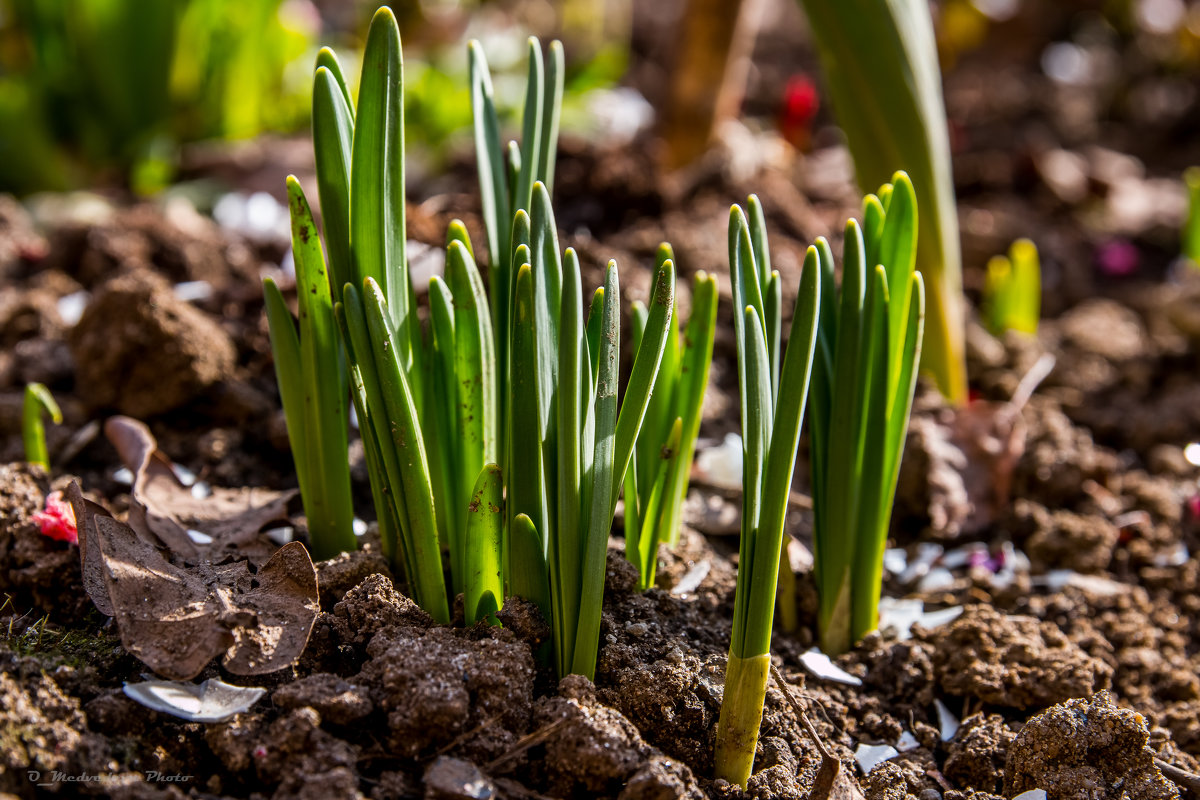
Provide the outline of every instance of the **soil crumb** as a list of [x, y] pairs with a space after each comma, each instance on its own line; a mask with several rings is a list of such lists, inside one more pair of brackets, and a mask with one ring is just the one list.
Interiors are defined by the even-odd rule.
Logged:
[[1148, 747], [1149, 731], [1143, 716], [1131, 710], [1117, 708], [1109, 692], [1101, 692], [1092, 698], [1069, 700], [1030, 719], [1010, 746], [1005, 769], [1004, 796], [1011, 797], [1030, 789], [1044, 789], [1054, 800], [1177, 800], [1179, 793], [1175, 785], [1163, 777], [1153, 762], [1154, 752]]

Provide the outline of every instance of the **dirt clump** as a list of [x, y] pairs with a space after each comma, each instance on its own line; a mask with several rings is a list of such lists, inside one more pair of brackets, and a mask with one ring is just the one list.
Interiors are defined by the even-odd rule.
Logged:
[[70, 345], [75, 362], [77, 383], [86, 389], [80, 393], [93, 408], [111, 408], [138, 418], [154, 416], [182, 406], [228, 376], [234, 367], [236, 350], [232, 339], [215, 321], [179, 297], [163, 279], [145, 270], [118, 275], [101, 286], [70, 335]]
[[309, 706], [319, 713], [322, 719], [338, 725], [347, 725], [371, 713], [373, 705], [365, 687], [360, 686], [329, 673], [318, 673], [283, 685], [274, 691], [271, 701], [282, 710], [292, 710]]
[[534, 724], [540, 728], [555, 726], [545, 743], [545, 756], [542, 763], [553, 796], [563, 797], [617, 796], [622, 800], [670, 797], [690, 800], [704, 797], [688, 767], [663, 755], [644, 741], [635, 726], [619, 711], [597, 702], [594, 686], [583, 676], [571, 675], [559, 682], [559, 695], [538, 699], [534, 711]]
[[1143, 717], [1132, 710], [1118, 709], [1109, 692], [1102, 692], [1091, 698], [1071, 700], [1056, 706], [1030, 719], [1009, 747], [1004, 776], [1004, 796], [1011, 797], [1031, 789], [1042, 789], [1057, 800], [1116, 800], [1126, 798], [1145, 800], [1175, 800], [1180, 796], [1177, 787], [1162, 776], [1153, 762], [1154, 752], [1148, 747], [1149, 731]]
[[381, 574], [373, 574], [366, 578], [354, 588], [346, 592], [342, 600], [335, 605], [331, 621], [334, 631], [342, 642], [349, 644], [365, 644], [379, 631], [393, 627], [427, 628], [433, 625], [433, 619], [412, 600], [395, 589], [390, 578]]
[[953, 740], [947, 744], [948, 754], [943, 769], [944, 776], [958, 787], [991, 793], [1001, 790], [1003, 778], [1003, 769], [1009, 747], [1016, 735], [1001, 715], [978, 713], [963, 722]]
[[1043, 571], [1049, 569], [1069, 569], [1084, 573], [1093, 573], [1106, 569], [1109, 565], [1121, 532], [1109, 520], [1098, 514], [1079, 514], [1065, 510], [1050, 511], [1038, 504], [1028, 501], [1018, 501], [1014, 507], [1014, 515], [1019, 522], [1028, 525], [1033, 531], [1025, 543], [1025, 551], [1036, 568]]
[[358, 790], [359, 778], [356, 767], [359, 751], [356, 746], [321, 729], [321, 717], [316, 710], [307, 707], [294, 710], [272, 722], [250, 752], [259, 778], [278, 787], [273, 795], [274, 799], [314, 800], [333, 797], [352, 799], [362, 797]]
[[534, 689], [535, 666], [529, 648], [502, 629], [488, 629], [482, 638], [472, 638], [472, 631], [437, 627], [426, 629], [411, 626], [387, 628], [374, 635], [366, 649], [370, 659], [354, 682], [370, 686], [372, 702], [387, 715], [389, 749], [412, 759], [455, 741], [462, 755], [489, 760], [505, 753], [528, 728]]
[[387, 562], [377, 546], [368, 545], [360, 549], [350, 552], [344, 552], [333, 558], [315, 563], [318, 575], [318, 584], [322, 609], [331, 610], [348, 592], [361, 584], [366, 578], [377, 573], [390, 578], [391, 573]]
[[29, 778], [34, 772], [49, 775], [56, 771], [74, 775], [104, 761], [104, 742], [88, 731], [87, 720], [76, 698], [66, 695], [52, 678], [44, 674], [20, 680], [15, 675], [0, 671], [0, 794], [29, 796], [32, 783]]
[[1088, 696], [1111, 685], [1113, 670], [1109, 664], [1090, 655], [1073, 642], [1056, 626], [1031, 617], [1003, 615], [986, 606], [969, 606], [957, 620], [932, 633], [934, 667], [939, 684], [948, 694], [975, 697], [989, 704], [1021, 709], [1046, 707], [1070, 698]]

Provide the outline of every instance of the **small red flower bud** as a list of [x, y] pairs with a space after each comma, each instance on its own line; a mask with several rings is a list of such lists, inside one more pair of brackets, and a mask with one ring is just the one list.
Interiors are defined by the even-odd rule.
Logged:
[[38, 524], [42, 534], [56, 540], [68, 542], [72, 544], [78, 544], [78, 533], [74, 513], [69, 503], [64, 500], [60, 491], [56, 491], [47, 495], [45, 502], [45, 510], [33, 513], [33, 520]]

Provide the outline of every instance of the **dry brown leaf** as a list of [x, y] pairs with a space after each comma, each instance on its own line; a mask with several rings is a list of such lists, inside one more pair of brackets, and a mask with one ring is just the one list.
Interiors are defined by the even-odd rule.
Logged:
[[[170, 460], [158, 448], [154, 437], [142, 422], [128, 417], [114, 415], [105, 422], [105, 434], [117, 449], [122, 461], [133, 474], [129, 525], [140, 535], [157, 539], [179, 557], [192, 564], [204, 558], [217, 559], [233, 552], [258, 564], [274, 552], [275, 546], [259, 536], [259, 531], [269, 522], [286, 518], [286, 505], [296, 492], [278, 492], [254, 488], [236, 489], [214, 488], [209, 496], [198, 498], [179, 479]], [[212, 538], [212, 543], [199, 544], [189, 535], [188, 530], [198, 530]]]
[[169, 562], [156, 545], [84, 498], [74, 482], [68, 491], [78, 521], [85, 589], [101, 611], [115, 618], [124, 648], [160, 675], [175, 680], [189, 680], [202, 671], [215, 656], [222, 656], [225, 668], [235, 675], [254, 675], [284, 668], [301, 656], [319, 610], [316, 570], [304, 546], [294, 542], [279, 549], [256, 573], [247, 560], [218, 563], [204, 561], [194, 566], [177, 566]]
[[67, 488], [66, 495], [75, 515], [80, 553], [82, 579], [86, 593], [103, 615], [113, 617], [115, 613], [107, 589], [107, 584], [103, 575], [103, 564], [97, 539], [93, 534], [95, 515], [111, 516], [103, 507], [83, 497], [79, 484], [73, 480]]

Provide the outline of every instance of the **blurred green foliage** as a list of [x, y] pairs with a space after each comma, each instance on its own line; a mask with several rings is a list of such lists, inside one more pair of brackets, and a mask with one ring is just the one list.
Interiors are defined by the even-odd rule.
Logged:
[[154, 190], [168, 177], [175, 143], [213, 137], [246, 138], [267, 129], [292, 129], [306, 121], [307, 88], [301, 80], [291, 92], [284, 84], [289, 63], [302, 61], [305, 75], [319, 21], [310, 3], [274, 0], [90, 0], [74, 3], [33, 0], [0, 0], [0, 189], [22, 193], [43, 189], [61, 189], [100, 177], [114, 177], [140, 191]]

